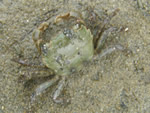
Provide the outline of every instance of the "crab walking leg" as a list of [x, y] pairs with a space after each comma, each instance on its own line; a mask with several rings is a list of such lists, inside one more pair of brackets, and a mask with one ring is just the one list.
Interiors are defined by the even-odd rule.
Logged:
[[113, 11], [112, 12], [104, 21], [103, 27], [104, 26], [105, 26], [110, 22], [113, 17], [117, 15], [117, 13], [121, 10], [117, 8], [118, 9], [116, 9]]
[[126, 50], [122, 45], [116, 44], [118, 45], [115, 45], [112, 47], [105, 49], [103, 52], [96, 56], [96, 58], [99, 57], [97, 58], [102, 58], [102, 57], [112, 53], [113, 52], [117, 50], [123, 51]]
[[[101, 26], [102, 26], [98, 33], [97, 36], [95, 37], [95, 39], [94, 39], [94, 43], [96, 43], [96, 49], [98, 46], [97, 46], [99, 42], [98, 42], [100, 39], [103, 40], [102, 36], [103, 37], [103, 35], [106, 35], [106, 32], [109, 32], [109, 29], [108, 30], [106, 30], [106, 26], [109, 25], [110, 22], [111, 20], [119, 12], [119, 9], [115, 9], [104, 21]], [[107, 40], [107, 37], [109, 35], [105, 36]], [[112, 29], [111, 27], [110, 29]], [[105, 42], [105, 40], [104, 41]], [[104, 43], [103, 44], [104, 45]], [[106, 31], [105, 30], [106, 30]], [[105, 38], [104, 38], [105, 39]]]
[[100, 38], [97, 43], [96, 51], [99, 52], [101, 50], [105, 43], [108, 38], [108, 37], [112, 32], [117, 30], [117, 28], [113, 27], [112, 27], [108, 29], [103, 32]]
[[54, 102], [60, 104], [58, 103], [63, 103], [64, 101], [62, 98], [58, 99], [58, 98], [61, 94], [65, 86], [66, 81], [65, 83], [66, 79], [64, 76], [63, 79], [59, 82], [57, 90], [54, 92], [53, 99]]
[[36, 68], [40, 68], [49, 69], [45, 66], [36, 64], [28, 63], [30, 61], [27, 62], [26, 60], [18, 59], [11, 59], [11, 61], [15, 62], [23, 66], [31, 67]]
[[56, 83], [59, 79], [59, 78], [57, 75], [56, 77], [41, 84], [36, 88], [34, 93], [33, 94], [31, 98], [31, 101], [34, 101], [36, 96], [40, 95], [41, 93], [49, 87]]

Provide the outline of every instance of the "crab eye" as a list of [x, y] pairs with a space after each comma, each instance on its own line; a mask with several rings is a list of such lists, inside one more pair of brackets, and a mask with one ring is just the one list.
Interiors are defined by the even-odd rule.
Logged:
[[66, 37], [70, 39], [73, 38], [73, 31], [69, 29], [67, 29], [65, 28], [63, 32], [63, 33]]
[[77, 24], [74, 26], [74, 30], [75, 28], [76, 30], [80, 28], [80, 26], [81, 25]]
[[41, 51], [43, 55], [46, 55], [48, 50], [47, 46], [45, 45], [47, 44], [43, 44], [42, 46], [41, 44]]

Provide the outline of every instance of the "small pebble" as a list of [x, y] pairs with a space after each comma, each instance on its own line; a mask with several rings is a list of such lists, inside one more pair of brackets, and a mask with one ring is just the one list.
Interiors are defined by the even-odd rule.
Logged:
[[3, 109], [1, 110], [4, 110], [4, 106], [0, 107]]
[[126, 32], [130, 29], [127, 28], [125, 28], [125, 32]]

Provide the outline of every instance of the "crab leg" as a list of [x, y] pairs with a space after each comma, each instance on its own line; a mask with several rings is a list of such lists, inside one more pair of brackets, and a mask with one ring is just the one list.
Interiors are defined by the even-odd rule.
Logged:
[[31, 101], [34, 101], [36, 96], [40, 95], [41, 93], [49, 87], [56, 83], [59, 79], [59, 77], [57, 75], [54, 79], [50, 80], [47, 81], [43, 83], [36, 88], [34, 93], [33, 94], [31, 98]]
[[36, 64], [29, 63], [29, 61], [27, 62], [26, 60], [18, 59], [11, 59], [11, 61], [15, 62], [23, 66], [31, 67], [36, 68], [41, 68], [48, 69], [46, 66], [42, 65], [38, 64], [40, 65]]
[[[99, 45], [102, 45], [103, 47], [105, 40], [107, 39], [107, 36], [108, 36], [107, 33], [109, 33], [113, 31], [114, 28], [110, 28], [110, 29], [106, 30], [106, 27], [110, 22], [113, 17], [117, 14], [117, 12], [119, 12], [119, 9], [116, 9], [111, 13], [110, 16], [108, 17], [104, 20], [103, 24], [101, 26], [102, 26], [101, 29], [99, 30], [97, 37], [94, 39], [94, 43], [96, 43], [96, 49]], [[100, 39], [101, 41], [99, 42]], [[100, 43], [100, 44], [97, 44]], [[111, 30], [113, 30], [111, 31]], [[106, 31], [105, 30], [106, 30]], [[104, 35], [104, 36], [103, 35]], [[101, 38], [102, 37], [102, 38]]]
[[60, 104], [64, 103], [64, 100], [61, 98], [58, 99], [58, 98], [61, 94], [66, 84], [65, 80], [66, 82], [66, 78], [64, 76], [63, 79], [59, 82], [57, 90], [55, 91], [53, 97], [53, 101], [58, 104]]
[[102, 30], [100, 31], [103, 31], [108, 24], [115, 15], [116, 17], [116, 14], [121, 10], [119, 9], [115, 9], [104, 21], [103, 25], [102, 26]]
[[103, 32], [100, 39], [99, 39], [97, 43], [96, 52], [99, 52], [101, 50], [105, 43], [108, 38], [108, 34], [109, 36], [114, 30], [115, 32], [117, 28], [113, 27], [112, 27], [108, 29]]
[[112, 47], [105, 49], [101, 54], [97, 55], [95, 59], [98, 57], [98, 58], [102, 58], [102, 57], [112, 53], [113, 52], [117, 50], [123, 51], [126, 50], [122, 45], [116, 44], [118, 45], [115, 45]]

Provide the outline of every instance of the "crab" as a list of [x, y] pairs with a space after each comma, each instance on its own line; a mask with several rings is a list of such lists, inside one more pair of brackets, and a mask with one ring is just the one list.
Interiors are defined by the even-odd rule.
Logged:
[[[40, 94], [49, 87], [51, 86], [59, 80], [57, 89], [54, 93], [52, 99], [53, 97], [54, 102], [59, 103], [63, 103], [65, 99], [59, 98], [59, 97], [64, 88], [67, 76], [79, 71], [84, 67], [84, 62], [89, 61], [90, 61], [95, 57], [99, 57], [99, 58], [111, 53], [116, 50], [124, 50], [124, 48], [120, 45], [114, 45], [114, 46], [107, 49], [102, 53], [100, 52], [104, 45], [104, 44], [108, 37], [108, 33], [109, 34], [117, 29], [115, 27], [111, 27], [107, 29], [106, 28], [107, 25], [111, 19], [111, 18], [115, 16], [118, 11], [118, 9], [111, 14], [111, 15], [106, 18], [102, 24], [101, 26], [100, 24], [98, 15], [94, 12], [90, 11], [82, 13], [74, 11], [69, 12], [62, 14], [60, 14], [52, 18], [47, 21], [40, 24], [33, 32], [32, 38], [37, 49], [42, 57], [43, 64], [47, 67], [56, 75], [54, 78], [43, 83], [36, 88], [33, 96], [32, 99], [35, 99], [36, 96]], [[60, 81], [60, 77], [61, 75], [61, 79]]]

